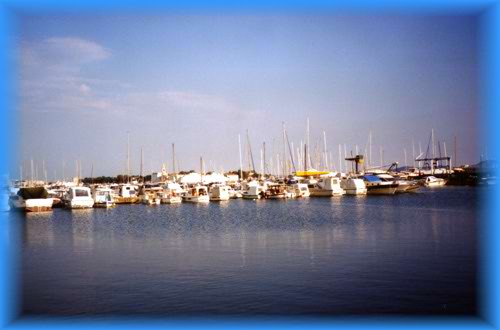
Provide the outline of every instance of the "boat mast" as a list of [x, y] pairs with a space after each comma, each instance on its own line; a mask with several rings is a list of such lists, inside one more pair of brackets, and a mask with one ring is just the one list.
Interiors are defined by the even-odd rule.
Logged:
[[75, 162], [76, 167], [76, 171], [77, 185], [79, 184], [79, 164], [77, 159]]
[[263, 170], [263, 174], [265, 177], [266, 171], [266, 145], [264, 141], [263, 144], [263, 168], [264, 166]]
[[141, 155], [140, 170], [140, 177], [143, 182], [144, 182], [143, 177], [143, 148], [141, 145]]
[[247, 134], [247, 139], [248, 147], [250, 155], [252, 167], [253, 172], [255, 173], [255, 168], [253, 156], [251, 148], [249, 136], [248, 132], [248, 128], [246, 132]]
[[434, 134], [434, 129], [432, 129], [431, 132], [431, 136], [432, 152], [432, 158], [435, 158], [436, 155], [435, 154], [436, 151], [435, 150]]
[[279, 153], [277, 153], [276, 155], [277, 161], [276, 159], [277, 165], [277, 175], [279, 175], [280, 169], [280, 160]]
[[238, 134], [239, 151], [239, 157], [240, 171], [239, 169], [240, 175], [240, 180], [243, 180], [242, 171], [242, 166], [243, 168], [242, 162], [242, 158], [241, 141], [240, 134]]
[[200, 157], [200, 182], [203, 186], [203, 159], [204, 158]]
[[93, 176], [94, 166], [94, 162], [92, 162], [91, 167], [91, 184], [93, 184]]
[[297, 171], [294, 160], [293, 153], [293, 142], [291, 147], [290, 142], [291, 141], [289, 141], [287, 132], [285, 130], [285, 134], [286, 140], [288, 145], [289, 153], [290, 156], [293, 169], [294, 173], [295, 172]]
[[175, 180], [176, 177], [176, 168], [175, 151], [175, 145], [176, 144], [172, 143], [172, 154], [173, 170], [173, 174]]
[[304, 144], [304, 171], [306, 172], [308, 171], [307, 156], [307, 144], [308, 143]]
[[325, 168], [327, 171], [329, 167], [328, 164], [328, 156], [327, 152], [326, 137], [326, 133], [327, 132], [323, 131], [323, 136], [324, 148], [325, 164]]
[[344, 166], [347, 173], [348, 169], [348, 164], [346, 160], [345, 159], [346, 157], [347, 159], [347, 149], [346, 144], [344, 144]]
[[[310, 126], [309, 117], [307, 117], [307, 131], [306, 140], [306, 144], [310, 149]], [[307, 151], [305, 155], [306, 159], [306, 172], [309, 167], [310, 163], [310, 159], [309, 150], [306, 148]]]
[[127, 130], [127, 183], [130, 183], [130, 144], [129, 133]]
[[260, 148], [260, 173], [262, 177], [264, 170], [263, 155], [263, 150], [264, 149]]
[[339, 152], [339, 172], [342, 173], [342, 157], [341, 144], [339, 144], [339, 150], [338, 148]]
[[458, 137], [454, 136], [454, 162], [455, 166], [458, 166], [457, 149], [457, 138]]
[[372, 132], [370, 129], [369, 136], [369, 167], [371, 168], [373, 163], [372, 162]]
[[414, 140], [412, 137], [412, 153], [413, 165], [414, 169], [416, 167], [415, 164], [415, 147]]
[[446, 143], [447, 142], [443, 141], [444, 155], [448, 162], [448, 164], [447, 164], [450, 169], [451, 169], [450, 162], [447, 155]]
[[30, 186], [33, 185], [34, 179], [34, 166], [33, 159], [31, 159], [31, 181]]
[[287, 175], [287, 165], [286, 148], [286, 139], [285, 126], [285, 122], [282, 122], [283, 138], [283, 177], [285, 178]]
[[[43, 173], [44, 177], [46, 177], [45, 168], [45, 162], [46, 161], [42, 160], [42, 175]], [[45, 184], [47, 180], [45, 179], [47, 178], [45, 178], [44, 183]]]
[[384, 167], [383, 166], [383, 155], [382, 146], [380, 146], [380, 168]]

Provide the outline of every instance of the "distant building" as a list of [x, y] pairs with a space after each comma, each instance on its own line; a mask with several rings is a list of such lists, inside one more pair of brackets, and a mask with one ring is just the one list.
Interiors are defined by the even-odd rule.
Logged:
[[181, 177], [179, 181], [184, 184], [193, 184], [200, 183], [203, 179], [203, 184], [220, 183], [225, 183], [229, 181], [229, 178], [225, 176], [222, 174], [217, 173], [213, 173], [206, 175], [201, 176], [199, 173], [194, 172], [188, 174]]
[[227, 177], [228, 181], [226, 182], [229, 184], [234, 184], [238, 182], [239, 178], [240, 177], [236, 174], [228, 174]]

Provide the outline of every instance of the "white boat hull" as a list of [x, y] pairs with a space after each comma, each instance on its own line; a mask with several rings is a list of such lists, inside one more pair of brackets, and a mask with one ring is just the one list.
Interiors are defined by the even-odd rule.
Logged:
[[346, 192], [343, 190], [326, 190], [322, 189], [310, 188], [310, 196], [313, 197], [325, 197], [340, 196], [345, 194]]
[[116, 206], [114, 202], [110, 201], [107, 201], [103, 202], [95, 202], [94, 205], [95, 208], [111, 208]]
[[230, 199], [230, 197], [228, 196], [219, 196], [217, 197], [210, 197], [210, 201], [226, 201]]
[[178, 196], [174, 197], [172, 197], [162, 198], [161, 201], [162, 204], [175, 204], [180, 203], [182, 202], [182, 198]]
[[397, 189], [397, 187], [385, 186], [370, 186], [372, 187], [367, 187], [367, 194], [372, 195], [394, 195]]
[[259, 195], [252, 195], [243, 193], [242, 196], [243, 199], [247, 199], [252, 200], [260, 199], [262, 197]]
[[53, 200], [52, 198], [49, 198], [45, 199], [29, 199], [25, 201], [25, 211], [28, 212], [39, 212], [50, 211], [52, 210]]
[[202, 195], [204, 196], [184, 196], [183, 199], [184, 202], [197, 203], [209, 203], [210, 200], [208, 196], [206, 195]]
[[425, 183], [425, 186], [428, 187], [434, 187], [443, 186], [447, 183], [444, 180], [443, 181], [439, 181], [435, 182]]
[[365, 188], [356, 188], [346, 189], [344, 188], [346, 195], [366, 195], [367, 193], [367, 189]]
[[79, 209], [92, 208], [94, 204], [94, 202], [91, 198], [90, 200], [84, 200], [70, 201], [67, 203], [67, 207], [71, 209]]

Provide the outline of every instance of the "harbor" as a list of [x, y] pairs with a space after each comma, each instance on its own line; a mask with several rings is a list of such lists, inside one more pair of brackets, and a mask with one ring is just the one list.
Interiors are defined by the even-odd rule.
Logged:
[[175, 144], [172, 142], [172, 173], [168, 173], [166, 163], [162, 164], [161, 170], [145, 176], [143, 172], [143, 151], [141, 147], [140, 175], [130, 175], [130, 138], [127, 132], [127, 174], [114, 177], [93, 177], [93, 162], [90, 177], [81, 178], [81, 162], [76, 161], [76, 175], [71, 182], [63, 181], [48, 182], [44, 161], [42, 171], [45, 175], [45, 180], [34, 179], [38, 168], [31, 159], [30, 180], [23, 180], [21, 165], [19, 180], [10, 181], [8, 203], [11, 210], [31, 212], [45, 212], [60, 207], [71, 209], [94, 208], [111, 208], [121, 204], [144, 204], [152, 206], [163, 204], [222, 202], [240, 198], [250, 200], [277, 199], [283, 200], [299, 198], [332, 197], [347, 195], [397, 195], [422, 191], [422, 187], [443, 187], [447, 185], [496, 185], [496, 163], [492, 161], [482, 161], [472, 166], [466, 165], [453, 167], [444, 142], [444, 156], [441, 155], [441, 142], [435, 142], [433, 129], [425, 154], [420, 147], [420, 153], [412, 162], [419, 167], [409, 167], [406, 158], [404, 167], [399, 166], [399, 161], [384, 166], [382, 147], [380, 155], [380, 166], [373, 166], [372, 147], [372, 133], [369, 134], [369, 143], [365, 149], [369, 154], [368, 162], [365, 155], [357, 154], [359, 147], [355, 147], [356, 155], [348, 157], [346, 145], [343, 152], [339, 143], [338, 165], [339, 171], [331, 164], [335, 161], [326, 148], [326, 133], [323, 132], [323, 150], [316, 149], [316, 155], [311, 155], [309, 146], [310, 132], [308, 118], [306, 140], [294, 153], [283, 122], [283, 152], [275, 155], [276, 169], [273, 168], [273, 157], [267, 162], [264, 141], [260, 150], [260, 172], [256, 169], [248, 132], [246, 144], [244, 145], [248, 169], [244, 172], [241, 137], [238, 136], [240, 170], [226, 172], [206, 171], [204, 159], [200, 156], [199, 171], [177, 171]]
[[[129, 314], [184, 317], [197, 316], [238, 316], [395, 314], [472, 315], [477, 311], [476, 299], [477, 277], [476, 273], [478, 216], [481, 196], [495, 184], [493, 162], [472, 166], [450, 167], [450, 158], [418, 156], [426, 166], [417, 168], [401, 167], [398, 163], [370, 168], [364, 155], [358, 154], [338, 160], [344, 171], [328, 171], [326, 152], [315, 163], [304, 143], [302, 154], [283, 151], [281, 164], [271, 171], [265, 153], [261, 152], [261, 173], [255, 170], [250, 144], [245, 149], [248, 159], [243, 158], [239, 142], [240, 165], [246, 160], [249, 168], [225, 172], [206, 171], [204, 159], [200, 157], [198, 171], [177, 171], [175, 147], [172, 143], [172, 173], [163, 165], [161, 171], [143, 175], [142, 149], [139, 175], [130, 175], [130, 147], [127, 143], [127, 174], [114, 177], [97, 176], [81, 177], [81, 162], [76, 162], [76, 175], [72, 181], [54, 181], [36, 180], [36, 169], [27, 173], [30, 180], [14, 180], [10, 182], [8, 204], [11, 224], [22, 243], [23, 295], [22, 314], [37, 316], [49, 315], [71, 317], [92, 315], [106, 318]], [[70, 298], [75, 294], [80, 298], [75, 301]]]
[[[450, 157], [423, 158], [421, 168], [400, 167], [398, 163], [370, 168], [363, 154], [340, 158], [339, 167], [344, 166], [344, 172], [326, 170], [328, 158], [314, 162], [305, 143], [302, 152], [277, 154], [275, 158], [284, 161], [270, 172], [265, 153], [261, 152], [261, 173], [256, 172], [249, 142], [246, 152], [248, 168], [225, 172], [206, 171], [203, 156], [199, 161], [199, 171], [177, 171], [175, 147], [172, 143], [172, 172], [168, 173], [164, 164], [161, 171], [143, 175], [142, 149], [139, 175], [130, 175], [130, 148], [127, 144], [127, 174], [114, 177], [94, 176], [81, 178], [81, 163], [77, 162], [76, 176], [70, 181], [45, 182], [36, 179], [36, 170], [31, 172], [32, 180], [12, 180], [8, 197], [12, 227], [21, 234], [23, 279], [23, 314], [37, 316], [49, 315], [71, 317], [92, 315], [107, 318], [130, 314], [135, 315], [189, 317], [237, 316], [397, 314], [472, 315], [476, 313], [477, 273], [477, 236], [480, 199], [495, 183], [493, 162], [472, 166], [450, 167]], [[76, 293], [80, 299], [68, 301]]]
[[497, 185], [494, 141], [485, 138], [481, 75], [478, 46], [483, 25], [475, 16], [344, 14], [333, 12], [273, 11], [269, 13], [226, 11], [107, 12], [102, 15], [20, 13], [13, 40], [16, 74], [12, 94], [17, 100], [7, 143], [10, 154], [0, 181], [0, 213], [5, 216], [6, 241], [12, 254], [8, 270], [20, 292], [13, 310], [26, 319], [77, 321], [93, 319], [123, 322], [147, 319], [174, 321], [213, 320], [281, 320], [335, 320], [410, 316], [471, 317], [483, 314], [482, 250], [486, 198]]

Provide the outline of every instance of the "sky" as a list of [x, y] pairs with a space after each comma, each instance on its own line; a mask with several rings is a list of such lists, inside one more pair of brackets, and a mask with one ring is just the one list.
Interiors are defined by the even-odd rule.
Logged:
[[127, 171], [127, 133], [130, 138], [131, 174], [139, 174], [142, 147], [144, 174], [161, 168], [164, 162], [172, 170], [172, 143], [176, 143], [176, 156], [180, 170], [200, 170], [200, 156], [204, 159], [206, 170], [231, 170], [239, 168], [239, 133], [242, 141], [243, 165], [247, 169], [247, 130], [257, 170], [260, 170], [260, 149], [265, 141], [267, 166], [276, 168], [278, 154], [283, 157], [283, 121], [295, 153], [306, 138], [307, 118], [310, 122], [310, 151], [324, 150], [324, 136], [330, 167], [339, 170], [339, 144], [342, 152], [368, 152], [368, 136], [372, 131], [372, 165], [404, 163], [412, 164], [413, 145], [419, 155], [419, 143], [425, 153], [433, 128], [436, 141], [445, 142], [448, 155], [454, 156], [454, 140], [456, 136], [458, 164], [476, 164], [485, 151], [478, 141], [479, 107], [478, 19], [472, 16], [378, 15], [340, 15], [332, 13], [258, 13], [176, 13], [28, 15], [20, 16], [16, 41], [19, 147], [18, 162], [12, 166], [12, 177], [19, 177], [21, 165], [25, 177], [29, 175], [31, 158], [42, 178], [42, 163], [50, 179], [75, 176], [77, 160], [81, 162], [83, 176], [97, 175], [116, 175]]

